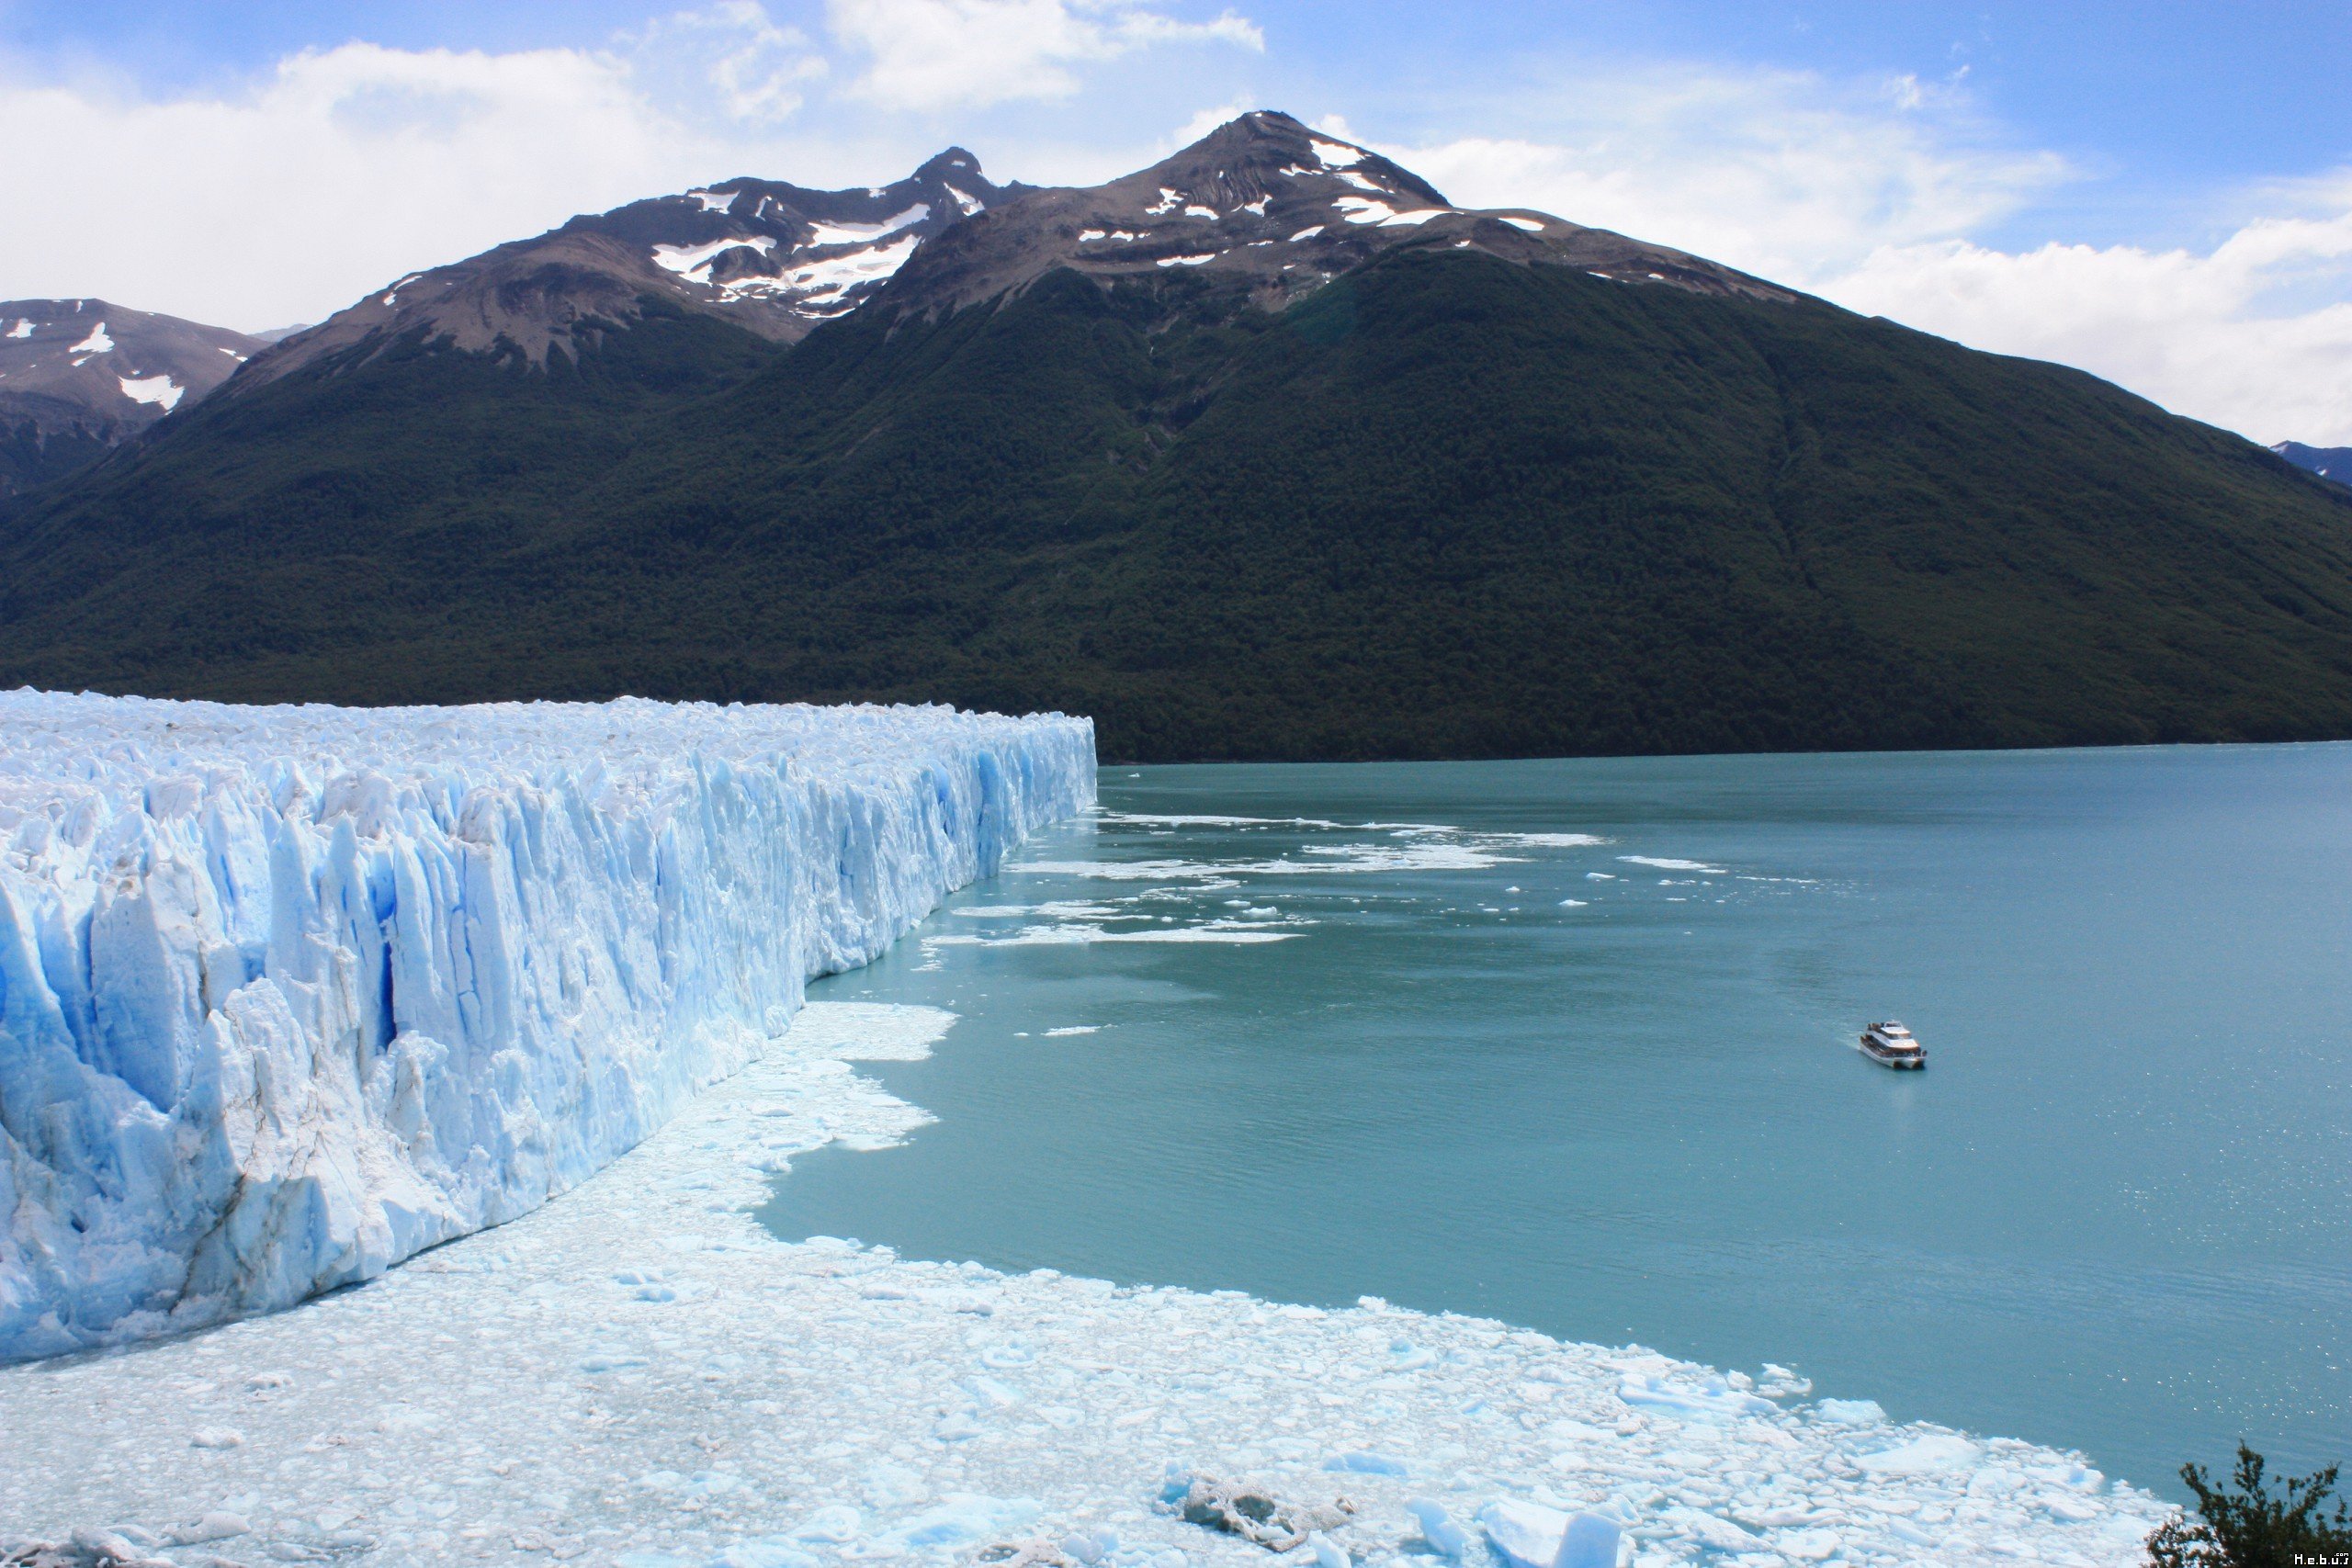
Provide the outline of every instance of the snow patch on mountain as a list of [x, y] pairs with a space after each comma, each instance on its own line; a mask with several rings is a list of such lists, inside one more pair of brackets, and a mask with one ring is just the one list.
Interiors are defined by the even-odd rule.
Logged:
[[656, 265], [696, 282], [709, 283], [709, 265], [720, 254], [731, 249], [749, 247], [764, 254], [773, 251], [776, 243], [774, 238], [763, 235], [730, 236], [715, 241], [685, 244], [656, 244], [651, 251], [651, 258]]
[[123, 395], [137, 402], [157, 404], [166, 412], [175, 409], [186, 389], [175, 384], [168, 374], [146, 378], [118, 378]]
[[988, 874], [1024, 834], [1093, 800], [1092, 726], [1057, 715], [1014, 719], [936, 708], [674, 705], [647, 702], [406, 709], [254, 708], [22, 691], [0, 695], [0, 1359], [51, 1354], [266, 1310], [378, 1274], [419, 1250], [531, 1211], [636, 1145], [703, 1087], [753, 1062], [799, 1008], [806, 979], [870, 961], [953, 889]]
[[112, 352], [115, 346], [113, 340], [108, 336], [105, 321], [101, 320], [84, 339], [73, 345], [67, 352], [75, 355], [98, 355]]
[[930, 215], [929, 205], [919, 203], [881, 222], [870, 224], [819, 222], [814, 224], [808, 244], [814, 247], [857, 243], [873, 241], [925, 220]]
[[[786, 274], [780, 281], [792, 288], [808, 291], [809, 304], [820, 306], [840, 300], [851, 288], [888, 278], [910, 257], [921, 242], [919, 236], [910, 235], [889, 245], [813, 259]], [[741, 288], [765, 285], [769, 280], [752, 278], [741, 281]]]

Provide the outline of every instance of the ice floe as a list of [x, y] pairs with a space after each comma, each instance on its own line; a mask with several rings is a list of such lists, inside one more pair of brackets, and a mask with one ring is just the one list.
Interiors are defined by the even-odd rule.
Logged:
[[9, 1529], [54, 1541], [107, 1529], [161, 1562], [620, 1563], [638, 1568], [843, 1568], [876, 1562], [1109, 1568], [1252, 1568], [1283, 1544], [1292, 1563], [1491, 1568], [1796, 1562], [2130, 1565], [2165, 1507], [2065, 1452], [1891, 1421], [1866, 1401], [1804, 1403], [1793, 1375], [1721, 1373], [1641, 1349], [1562, 1342], [1487, 1319], [1411, 1313], [1370, 1297], [1343, 1311], [896, 1257], [839, 1239], [779, 1242], [749, 1217], [773, 1172], [815, 1146], [882, 1147], [924, 1120], [848, 1064], [922, 1055], [954, 1021], [930, 1008], [815, 1003], [751, 1067], [709, 1089], [602, 1176], [509, 1225], [462, 1239], [351, 1291], [191, 1337], [0, 1373]]

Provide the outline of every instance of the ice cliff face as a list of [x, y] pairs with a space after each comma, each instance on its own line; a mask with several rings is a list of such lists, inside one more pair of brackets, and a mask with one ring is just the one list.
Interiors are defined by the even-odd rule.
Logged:
[[24, 692], [0, 694], [0, 1359], [43, 1355], [276, 1307], [376, 1274], [424, 1247], [525, 1213], [633, 1146], [698, 1089], [749, 1064], [798, 1008], [807, 978], [871, 960], [952, 889], [987, 874], [1026, 832], [1093, 800], [1092, 724], [1058, 716], [1012, 719], [933, 708], [510, 705], [451, 709], [252, 708]]

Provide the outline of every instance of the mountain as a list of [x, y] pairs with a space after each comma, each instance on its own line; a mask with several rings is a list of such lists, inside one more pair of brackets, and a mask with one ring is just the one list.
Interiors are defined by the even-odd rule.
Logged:
[[2281, 442], [2269, 448], [2288, 461], [2339, 484], [2352, 486], [2352, 447], [2319, 448], [2294, 442]]
[[[1405, 757], [2262, 739], [2352, 735], [2352, 496], [2263, 449], [2064, 367], [1977, 353], [1676, 252], [1532, 211], [1470, 212], [1395, 164], [1275, 114], [1255, 114], [1137, 175], [1094, 188], [1001, 192], [912, 247], [886, 282], [756, 331], [747, 306], [649, 279], [535, 342], [529, 310], [483, 342], [481, 313], [389, 320], [319, 349], [334, 321], [255, 359], [224, 394], [0, 524], [0, 683], [370, 703], [638, 694], [723, 699], [915, 699], [1090, 713], [1114, 759]], [[739, 189], [724, 204], [736, 222], [760, 209]]]
[[1215, 283], [1246, 288], [1252, 305], [1278, 310], [1376, 256], [1402, 245], [1464, 249], [1517, 264], [1553, 263], [1613, 280], [1668, 283], [1694, 292], [1791, 302], [1795, 294], [1699, 258], [1526, 209], [1476, 211], [1453, 208], [1429, 184], [1376, 153], [1317, 134], [1288, 116], [1260, 112], [1239, 118], [1161, 164], [1102, 186], [1037, 191], [1009, 212], [960, 226], [924, 247], [920, 265], [890, 291], [887, 310], [893, 319], [931, 318], [1021, 292], [1053, 271], [1067, 269], [1102, 284], [1190, 273]]
[[953, 147], [889, 186], [826, 191], [743, 177], [581, 218], [537, 237], [511, 243], [465, 261], [405, 276], [317, 325], [288, 334], [234, 389], [237, 395], [331, 360], [348, 363], [354, 348], [379, 355], [408, 342], [443, 344], [543, 367], [552, 352], [575, 360], [606, 334], [637, 322], [650, 307], [729, 324], [770, 343], [796, 343], [817, 324], [856, 310], [926, 240], [1024, 187], [1000, 187], [986, 180], [972, 154]]
[[68, 474], [150, 427], [167, 413], [216, 389], [243, 361], [265, 346], [260, 340], [230, 331], [121, 307], [99, 299], [0, 300], [0, 498]]

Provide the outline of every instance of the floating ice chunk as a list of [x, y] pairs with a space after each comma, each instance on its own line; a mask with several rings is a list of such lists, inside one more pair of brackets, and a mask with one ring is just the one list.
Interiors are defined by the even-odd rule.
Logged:
[[1091, 1565], [1120, 1551], [1120, 1536], [1108, 1526], [1098, 1526], [1091, 1529], [1066, 1534], [1057, 1544], [1064, 1554], [1078, 1562]]
[[1022, 1530], [1033, 1525], [1044, 1510], [1036, 1500], [958, 1493], [946, 1495], [938, 1505], [885, 1533], [879, 1542], [920, 1551], [961, 1546]]
[[1022, 1403], [1022, 1396], [1016, 1390], [997, 1380], [980, 1376], [963, 1379], [960, 1385], [983, 1407], [992, 1409], [1009, 1409]]
[[791, 1544], [788, 1538], [770, 1538], [734, 1542], [724, 1549], [709, 1562], [709, 1568], [820, 1568], [821, 1559]]
[[1046, 1038], [1067, 1037], [1083, 1035], [1098, 1032], [1100, 1025], [1084, 1025], [1080, 1026], [1064, 1026], [1048, 1029], [1043, 1032]]
[[1876, 1427], [1886, 1424], [1887, 1415], [1878, 1402], [1868, 1400], [1823, 1399], [1812, 1406], [1818, 1419], [1835, 1424], [1858, 1427]]
[[1655, 1375], [1626, 1379], [1620, 1386], [1619, 1396], [1625, 1404], [1660, 1412], [1684, 1420], [1725, 1421], [1778, 1410], [1769, 1400], [1732, 1388], [1718, 1378], [1697, 1389], [1668, 1381]]
[[1866, 1471], [1878, 1475], [1920, 1475], [1974, 1468], [1984, 1456], [1978, 1445], [1956, 1435], [1928, 1434], [1892, 1449], [1856, 1456], [1855, 1462]]
[[1598, 1514], [1581, 1511], [1568, 1519], [1552, 1568], [1618, 1568], [1623, 1530], [1616, 1521]]
[[1766, 1545], [1764, 1539], [1741, 1526], [1702, 1510], [1686, 1506], [1677, 1506], [1662, 1511], [1661, 1519], [1686, 1537], [1713, 1551], [1736, 1553], [1758, 1550]]
[[1486, 1506], [1477, 1517], [1495, 1551], [1513, 1568], [1554, 1568], [1569, 1524], [1569, 1516], [1559, 1510], [1516, 1499], [1501, 1499]]
[[847, 1505], [834, 1505], [818, 1509], [790, 1532], [790, 1539], [806, 1542], [836, 1545], [857, 1540], [863, 1532], [863, 1516], [857, 1508]]
[[191, 1436], [190, 1446], [197, 1449], [212, 1450], [228, 1450], [243, 1446], [245, 1440], [243, 1434], [235, 1428], [221, 1427], [198, 1427]]
[[84, 339], [70, 347], [67, 352], [74, 355], [98, 355], [111, 352], [116, 345], [107, 332], [107, 323], [101, 319]]
[[165, 1533], [168, 1544], [186, 1546], [206, 1544], [250, 1533], [250, 1526], [243, 1516], [222, 1509], [216, 1509], [206, 1513], [194, 1522], [177, 1527]]
[[1408, 1503], [1407, 1508], [1419, 1523], [1423, 1540], [1439, 1554], [1452, 1558], [1459, 1558], [1467, 1551], [1472, 1539], [1467, 1531], [1449, 1517], [1446, 1508], [1433, 1500], [1418, 1499]]
[[1353, 1568], [1352, 1561], [1349, 1553], [1319, 1530], [1309, 1532], [1306, 1542], [1317, 1568]]
[[1728, 874], [1726, 871], [1703, 863], [1684, 859], [1634, 855], [1622, 855], [1617, 857], [1621, 862], [1664, 870], [1687, 872], [1718, 875]]
[[1358, 1450], [1336, 1454], [1326, 1460], [1323, 1467], [1326, 1471], [1383, 1476], [1402, 1477], [1409, 1473], [1408, 1465], [1401, 1460], [1374, 1452]]

